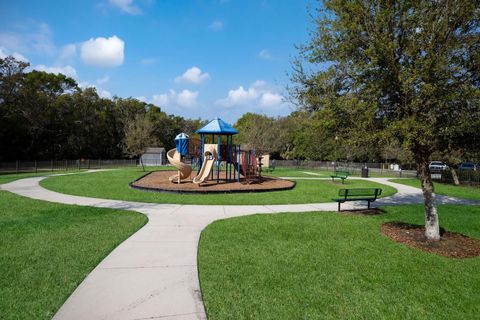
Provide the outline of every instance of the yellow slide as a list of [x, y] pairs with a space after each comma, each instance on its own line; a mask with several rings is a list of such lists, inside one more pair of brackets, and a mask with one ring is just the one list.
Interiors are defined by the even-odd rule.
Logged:
[[207, 179], [213, 168], [214, 164], [217, 159], [217, 145], [215, 144], [205, 144], [204, 147], [203, 163], [199, 173], [193, 180], [194, 183], [199, 184], [203, 182]]
[[181, 180], [187, 179], [189, 178], [192, 171], [192, 167], [190, 165], [186, 164], [181, 161], [181, 156], [176, 150], [176, 148], [172, 149], [167, 152], [167, 158], [171, 165], [175, 166], [178, 170], [178, 174], [174, 175], [170, 177], [169, 178], [170, 181], [180, 183]]

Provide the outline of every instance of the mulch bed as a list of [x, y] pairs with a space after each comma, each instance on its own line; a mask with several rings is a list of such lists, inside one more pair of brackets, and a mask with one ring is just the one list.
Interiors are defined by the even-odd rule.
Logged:
[[[182, 181], [180, 184], [169, 181], [170, 176], [177, 174], [177, 171], [155, 171], [131, 183], [131, 187], [144, 190], [170, 192], [185, 193], [224, 193], [247, 192], [260, 192], [286, 190], [291, 189], [295, 186], [295, 182], [288, 180], [271, 177], [263, 177], [262, 182], [261, 183], [252, 181], [248, 184], [246, 180], [242, 178], [240, 182], [235, 182], [227, 183], [224, 181], [207, 181], [199, 185], [192, 182], [193, 178], [195, 177], [195, 173], [192, 172], [190, 179], [186, 181]], [[225, 173], [219, 177], [224, 178]]]
[[393, 221], [381, 225], [381, 230], [382, 234], [397, 242], [408, 245], [408, 246], [439, 255], [454, 258], [468, 258], [480, 256], [480, 241], [461, 234], [447, 231], [443, 229], [440, 230], [441, 238], [439, 241], [428, 241], [425, 236], [424, 231], [425, 231], [424, 226], [415, 225]]

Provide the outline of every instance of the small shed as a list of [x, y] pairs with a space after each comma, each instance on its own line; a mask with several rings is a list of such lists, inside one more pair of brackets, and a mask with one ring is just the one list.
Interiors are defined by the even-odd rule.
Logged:
[[151, 147], [146, 149], [146, 151], [142, 155], [140, 159], [141, 163], [145, 166], [156, 166], [165, 165], [166, 163], [166, 153], [165, 148], [155, 147]]

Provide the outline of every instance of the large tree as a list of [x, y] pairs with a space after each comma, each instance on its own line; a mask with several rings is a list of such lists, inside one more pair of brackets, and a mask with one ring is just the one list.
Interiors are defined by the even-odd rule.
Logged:
[[479, 149], [480, 115], [479, 99], [480, 37], [480, 8], [478, 0], [404, 0], [394, 1], [366, 0], [362, 1], [327, 0], [322, 2], [313, 14], [315, 25], [310, 41], [299, 49], [301, 53], [294, 63], [292, 97], [306, 110], [313, 112], [329, 110], [328, 114], [342, 124], [338, 134], [344, 137], [344, 141], [376, 143], [386, 143], [394, 139], [411, 152], [418, 166], [425, 203], [425, 233], [428, 240], [440, 239], [438, 217], [434, 191], [428, 167], [433, 152], [460, 152]]
[[125, 151], [126, 154], [132, 157], [138, 157], [149, 147], [159, 147], [159, 139], [154, 135], [155, 125], [151, 120], [151, 119], [144, 114], [138, 114], [135, 118], [130, 120], [125, 127], [125, 135], [124, 139]]
[[244, 114], [239, 118], [234, 126], [240, 133], [235, 137], [236, 141], [240, 143], [253, 145], [266, 153], [270, 153], [274, 151], [274, 145], [276, 136], [278, 136], [278, 131], [275, 125], [275, 119], [264, 115], [249, 112]]

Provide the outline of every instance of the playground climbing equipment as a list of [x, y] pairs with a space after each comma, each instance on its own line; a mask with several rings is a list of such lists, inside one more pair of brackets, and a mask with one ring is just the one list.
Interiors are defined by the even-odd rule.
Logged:
[[233, 142], [233, 136], [239, 132], [220, 118], [215, 118], [200, 129], [195, 132], [200, 135], [200, 140], [191, 139], [185, 134], [180, 134], [175, 138], [176, 148], [169, 151], [167, 157], [171, 164], [175, 166], [179, 171], [177, 175], [171, 177], [170, 181], [174, 182], [187, 181], [192, 171], [192, 166], [183, 162], [181, 158], [190, 158], [192, 164], [198, 164], [199, 169], [196, 177], [191, 181], [199, 185], [207, 181], [212, 181], [228, 183], [237, 182], [244, 182], [248, 183], [257, 182], [261, 182], [262, 153], [256, 148], [249, 146], [235, 145]]

